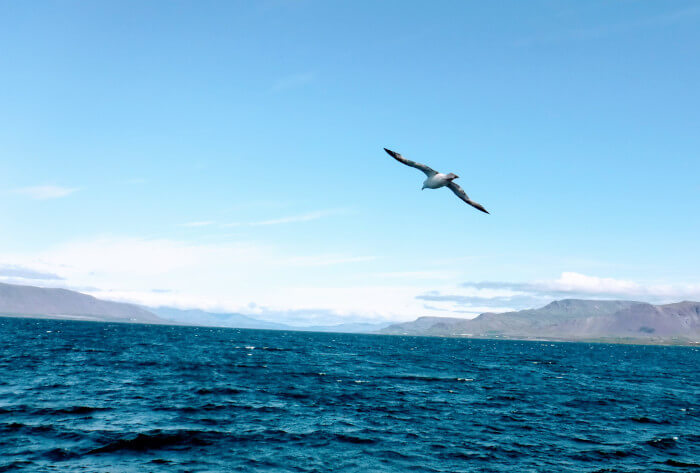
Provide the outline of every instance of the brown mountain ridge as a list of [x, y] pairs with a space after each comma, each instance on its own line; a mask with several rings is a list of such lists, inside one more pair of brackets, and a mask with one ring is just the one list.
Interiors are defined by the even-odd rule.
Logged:
[[553, 302], [541, 308], [502, 313], [484, 313], [473, 319], [433, 317], [422, 317], [413, 322], [394, 324], [384, 329], [379, 333], [399, 335], [421, 335], [461, 337], [567, 340], [614, 340], [625, 339], [642, 342], [657, 341], [700, 342], [700, 303], [688, 301], [662, 305], [655, 305], [642, 302], [565, 299]]

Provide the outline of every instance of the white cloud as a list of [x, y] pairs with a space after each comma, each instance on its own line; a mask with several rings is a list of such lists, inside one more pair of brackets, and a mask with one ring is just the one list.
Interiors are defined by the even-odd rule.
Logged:
[[557, 279], [551, 282], [541, 283], [544, 290], [550, 288], [561, 293], [586, 294], [597, 296], [642, 298], [653, 302], [674, 301], [679, 299], [690, 298], [700, 299], [700, 284], [644, 284], [627, 280], [589, 276], [572, 272], [565, 272]]
[[621, 294], [637, 294], [643, 290], [643, 286], [635, 282], [610, 278], [605, 278], [590, 276], [572, 272], [564, 272], [558, 279], [551, 281], [545, 281], [537, 283], [544, 291], [549, 290], [561, 292], [600, 294], [608, 294], [612, 295]]
[[14, 192], [31, 198], [37, 200], [43, 200], [59, 198], [67, 196], [77, 191], [79, 189], [50, 185], [43, 186], [33, 186], [15, 189]]
[[294, 286], [279, 288], [273, 297], [252, 309], [249, 313], [265, 319], [267, 312], [282, 312], [291, 308], [297, 312], [304, 311], [306, 315], [302, 321], [310, 324], [335, 323], [346, 321], [382, 321], [386, 320], [397, 321], [412, 320], [427, 313], [422, 304], [415, 301], [416, 288], [408, 286], [375, 286], [334, 287], [304, 287]]
[[324, 319], [353, 320], [383, 319], [402, 320], [423, 314], [422, 302], [414, 300], [417, 290], [403, 287], [355, 287], [347, 283], [347, 265], [360, 265], [374, 260], [373, 256], [340, 254], [299, 254], [294, 256], [274, 246], [248, 242], [194, 243], [165, 239], [149, 239], [114, 237], [102, 237], [65, 243], [37, 253], [27, 254], [0, 254], [0, 264], [17, 265], [21, 261], [27, 270], [55, 274], [64, 280], [47, 284], [81, 290], [98, 297], [153, 306], [168, 305], [177, 307], [259, 314], [264, 306], [263, 317], [288, 317], [281, 322], [300, 322], [290, 319], [296, 316], [322, 324]]
[[564, 272], [557, 279], [528, 282], [511, 282], [497, 281], [464, 283], [460, 287], [445, 291], [429, 291], [417, 296], [421, 300], [426, 301], [436, 308], [453, 311], [465, 310], [474, 311], [485, 308], [489, 311], [500, 312], [541, 306], [557, 299], [569, 298], [592, 299], [621, 299], [655, 303], [666, 303], [684, 300], [700, 300], [700, 284], [695, 283], [677, 284], [665, 284], [643, 283], [627, 280], [593, 276], [572, 272]]
[[[45, 277], [41, 284], [74, 289], [107, 299], [131, 302], [152, 306], [167, 306], [242, 313], [268, 320], [296, 324], [323, 324], [356, 321], [405, 321], [428, 315], [470, 318], [484, 312], [497, 312], [541, 306], [552, 300], [570, 297], [583, 298], [617, 298], [667, 302], [683, 299], [700, 299], [700, 284], [671, 285], [667, 284], [652, 284], [566, 272], [555, 279], [525, 283], [501, 282], [482, 282], [458, 284], [449, 271], [372, 272], [374, 256], [336, 253], [294, 253], [274, 245], [248, 242], [196, 243], [175, 240], [116, 237], [101, 237], [67, 242], [36, 253], [0, 254], [0, 268], [11, 269], [9, 276]], [[367, 281], [367, 275], [375, 275], [387, 279]]]
[[700, 298], [700, 284], [666, 284], [644, 283], [620, 279], [592, 276], [571, 272], [563, 272], [558, 279], [550, 280], [536, 281], [532, 283], [509, 283], [505, 282], [491, 283], [464, 283], [468, 287], [492, 287], [509, 288], [519, 293], [528, 293], [546, 295], [580, 297], [584, 296], [593, 297], [618, 298], [638, 298], [655, 302], [685, 298]]

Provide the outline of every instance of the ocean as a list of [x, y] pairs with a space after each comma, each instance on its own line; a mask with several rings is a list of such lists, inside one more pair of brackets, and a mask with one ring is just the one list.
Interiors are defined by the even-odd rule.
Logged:
[[274, 331], [0, 318], [0, 471], [43, 472], [448, 472], [602, 472], [697, 471], [700, 467], [700, 348], [485, 340]]

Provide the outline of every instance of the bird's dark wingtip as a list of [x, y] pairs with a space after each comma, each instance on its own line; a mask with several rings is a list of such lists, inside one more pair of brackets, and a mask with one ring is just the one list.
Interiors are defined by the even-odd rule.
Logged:
[[385, 152], [389, 154], [390, 156], [395, 157], [396, 153], [393, 151], [386, 148], [382, 148], [386, 151]]
[[478, 210], [490, 215], [490, 212], [489, 212], [480, 204], [473, 201], [467, 201], [468, 205], [469, 204]]

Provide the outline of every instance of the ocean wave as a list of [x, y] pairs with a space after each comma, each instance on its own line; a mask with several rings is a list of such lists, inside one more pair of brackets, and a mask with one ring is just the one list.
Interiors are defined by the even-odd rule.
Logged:
[[8, 463], [4, 464], [0, 464], [0, 473], [10, 472], [14, 472], [31, 466], [35, 464], [31, 461], [25, 460], [18, 460], [16, 461], [12, 461]]
[[211, 394], [220, 395], [227, 395], [240, 394], [246, 391], [240, 389], [228, 387], [212, 387], [210, 388], [198, 388], [195, 392], [200, 395], [207, 395]]
[[351, 435], [343, 434], [335, 434], [335, 437], [338, 441], [347, 443], [358, 444], [372, 444], [376, 443], [376, 440], [369, 438], [355, 436]]
[[167, 432], [158, 430], [147, 433], [140, 433], [133, 437], [120, 438], [100, 447], [92, 449], [87, 452], [88, 455], [106, 453], [112, 453], [126, 451], [139, 451], [158, 450], [175, 446], [204, 446], [212, 444], [210, 437], [217, 434], [219, 432], [193, 431], [183, 431]]
[[62, 415], [60, 414], [78, 415], [87, 414], [102, 411], [108, 411], [112, 409], [108, 407], [95, 407], [79, 405], [77, 406], [72, 406], [60, 408], [53, 409], [47, 408], [37, 410], [34, 414], [41, 415]]
[[668, 459], [663, 462], [660, 463], [662, 463], [670, 466], [679, 467], [686, 468], [684, 467], [696, 468], [700, 468], [700, 464], [696, 463], [688, 462], [681, 461], [673, 459]]
[[651, 439], [645, 442], [647, 446], [648, 445], [655, 448], [664, 450], [673, 448], [677, 446], [679, 437], [675, 436], [671, 436], [669, 437], [664, 437]]
[[71, 449], [61, 448], [55, 448], [44, 452], [42, 456], [46, 459], [56, 462], [71, 460], [80, 456], [80, 453], [69, 450]]
[[648, 424], [667, 424], [671, 423], [667, 420], [661, 420], [653, 419], [645, 416], [642, 416], [638, 417], [634, 417], [630, 418], [630, 420], [637, 423]]

